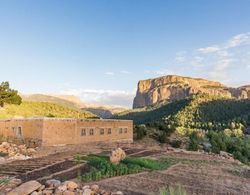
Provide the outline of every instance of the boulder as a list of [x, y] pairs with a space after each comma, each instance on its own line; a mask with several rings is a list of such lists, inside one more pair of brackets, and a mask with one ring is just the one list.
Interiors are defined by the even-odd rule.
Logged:
[[93, 195], [94, 193], [94, 191], [93, 193], [91, 189], [86, 189], [84, 190], [82, 195]]
[[92, 185], [91, 188], [91, 190], [97, 193], [99, 190], [100, 189], [98, 185]]
[[120, 161], [124, 160], [126, 157], [126, 155], [124, 151], [120, 148], [117, 149], [113, 151], [112, 152], [110, 158], [111, 163], [116, 165], [120, 163]]
[[31, 181], [21, 184], [21, 185], [14, 189], [6, 195], [26, 195], [30, 194], [35, 191], [40, 187], [43, 186], [40, 183], [34, 180], [31, 180]]
[[56, 188], [60, 186], [61, 184], [61, 182], [60, 181], [55, 179], [50, 179], [52, 180], [47, 180], [45, 183], [47, 187], [52, 187]]

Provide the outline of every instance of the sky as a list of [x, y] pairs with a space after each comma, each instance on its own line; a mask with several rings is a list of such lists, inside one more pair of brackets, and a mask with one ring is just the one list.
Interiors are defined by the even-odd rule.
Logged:
[[79, 96], [83, 101], [88, 102], [131, 107], [136, 91], [137, 84], [139, 80], [157, 77], [171, 74], [204, 78], [219, 81], [227, 85], [236, 87], [242, 85], [250, 84], [250, 0], [190, 0], [186, 1], [180, 0], [71, 0], [0, 0], [0, 81], [9, 81], [12, 87], [23, 93], [65, 94]]

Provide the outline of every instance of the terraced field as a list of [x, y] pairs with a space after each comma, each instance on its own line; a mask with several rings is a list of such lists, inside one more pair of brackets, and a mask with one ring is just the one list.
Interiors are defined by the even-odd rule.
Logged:
[[78, 153], [84, 154], [95, 153], [109, 153], [111, 149], [120, 146], [125, 150], [128, 156], [144, 157], [151, 158], [164, 158], [171, 159], [175, 164], [166, 170], [160, 171], [146, 172], [102, 180], [94, 183], [101, 186], [103, 189], [113, 191], [122, 191], [126, 194], [144, 195], [149, 194], [158, 194], [160, 188], [171, 186], [175, 187], [180, 185], [184, 187], [188, 194], [250, 194], [250, 172], [248, 167], [238, 163], [217, 156], [198, 153], [192, 153], [168, 151], [159, 148], [155, 149], [151, 149], [142, 147], [135, 147], [135, 145], [124, 145], [115, 145], [75, 146], [69, 150], [69, 147], [61, 148], [55, 153], [45, 156], [41, 155], [40, 157], [23, 161], [15, 161], [0, 165], [0, 176], [8, 176], [20, 178], [24, 181], [35, 179], [41, 182], [51, 178], [56, 178], [62, 180], [67, 180], [75, 177], [80, 169], [83, 173], [87, 168], [85, 163], [77, 164], [73, 161], [74, 155]]

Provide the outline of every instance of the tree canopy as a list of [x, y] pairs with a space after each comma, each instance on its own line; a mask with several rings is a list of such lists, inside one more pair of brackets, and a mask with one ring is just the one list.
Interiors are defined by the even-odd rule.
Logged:
[[11, 104], [15, 104], [20, 105], [22, 102], [22, 98], [18, 95], [18, 91], [10, 88], [9, 82], [2, 82], [0, 85], [0, 107], [3, 107], [5, 103]]

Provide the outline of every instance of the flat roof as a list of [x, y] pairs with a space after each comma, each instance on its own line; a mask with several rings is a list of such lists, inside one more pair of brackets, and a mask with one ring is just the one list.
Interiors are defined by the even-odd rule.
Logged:
[[25, 118], [14, 118], [0, 119], [0, 121], [17, 121], [32, 120], [73, 120], [78, 121], [76, 120], [85, 121], [132, 121], [134, 120], [129, 120], [113, 119], [89, 119], [73, 118], [60, 118], [44, 117], [29, 117]]

